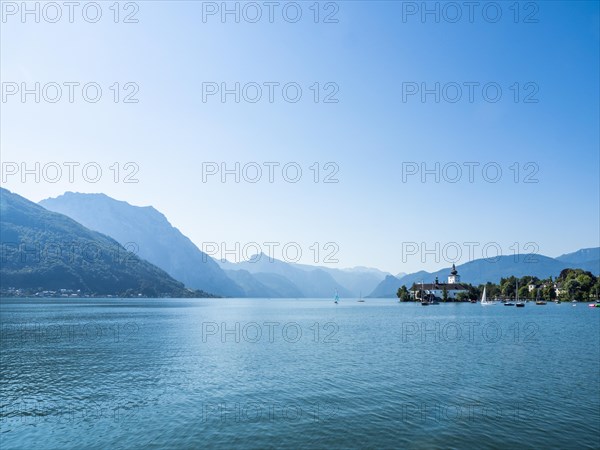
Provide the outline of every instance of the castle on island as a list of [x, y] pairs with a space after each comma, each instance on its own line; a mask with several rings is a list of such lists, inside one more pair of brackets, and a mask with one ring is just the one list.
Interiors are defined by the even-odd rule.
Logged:
[[411, 297], [415, 300], [421, 301], [435, 299], [440, 301], [443, 297], [444, 288], [446, 290], [448, 300], [454, 301], [460, 293], [468, 293], [468, 289], [466, 285], [460, 283], [460, 276], [456, 269], [455, 264], [453, 264], [451, 271], [447, 279], [447, 283], [439, 283], [437, 276], [434, 283], [414, 283], [410, 290]]

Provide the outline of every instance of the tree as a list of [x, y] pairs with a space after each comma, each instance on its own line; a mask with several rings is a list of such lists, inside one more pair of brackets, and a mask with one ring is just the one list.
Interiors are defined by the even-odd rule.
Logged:
[[411, 300], [410, 299], [410, 294], [408, 290], [405, 285], [402, 285], [398, 290], [396, 294], [400, 301], [404, 301], [403, 302]]
[[564, 288], [567, 294], [569, 299], [574, 299], [578, 301], [584, 300], [583, 290], [582, 292], [581, 286], [578, 280], [572, 278], [564, 283]]
[[468, 292], [468, 299], [472, 300], [476, 300], [480, 297], [482, 293], [482, 289], [478, 287], [473, 286], [469, 284], [468, 286], [467, 284]]
[[592, 299], [599, 299], [600, 295], [600, 278], [598, 278], [596, 282], [590, 291], [590, 295]]
[[501, 291], [502, 295], [508, 298], [514, 297], [515, 296], [516, 284], [516, 277], [512, 276], [508, 278], [502, 278], [501, 283]]
[[442, 296], [443, 302], [446, 302], [448, 299], [448, 292], [446, 286], [443, 287]]
[[548, 282], [545, 287], [542, 288], [542, 294], [541, 294], [544, 299], [554, 300], [556, 297], [556, 293], [554, 288], [551, 282]]
[[529, 291], [527, 286], [524, 286], [520, 287], [518, 292], [519, 296], [519, 298], [523, 299], [527, 297], [529, 295]]
[[500, 296], [501, 294], [501, 290], [499, 286], [495, 284], [488, 282], [485, 286], [487, 289], [487, 296], [490, 298], [496, 298]]
[[456, 300], [459, 301], [465, 301], [469, 299], [469, 294], [464, 292], [459, 292], [456, 297]]

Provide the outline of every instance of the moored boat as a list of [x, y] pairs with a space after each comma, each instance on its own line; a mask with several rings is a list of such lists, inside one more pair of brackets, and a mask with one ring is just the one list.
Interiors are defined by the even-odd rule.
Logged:
[[524, 307], [525, 305], [525, 303], [521, 301], [518, 300], [518, 280], [516, 283], [516, 295], [515, 300], [516, 298], [515, 306], [518, 307]]

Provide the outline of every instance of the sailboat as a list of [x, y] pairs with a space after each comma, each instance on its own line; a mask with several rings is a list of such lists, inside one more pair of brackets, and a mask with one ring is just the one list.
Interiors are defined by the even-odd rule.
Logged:
[[525, 303], [523, 302], [519, 302], [518, 299], [518, 279], [516, 282], [516, 301], [515, 306], [518, 307], [524, 307], [525, 305]]
[[422, 280], [421, 285], [421, 294], [420, 292], [421, 300], [421, 305], [423, 306], [427, 306], [431, 303], [429, 301], [425, 300], [424, 295], [425, 297], [424, 290], [424, 284]]
[[359, 302], [365, 302], [365, 301], [362, 297], [362, 290], [360, 293], [360, 298], [356, 301]]
[[546, 305], [547, 303], [546, 301], [540, 298], [540, 291], [538, 288], [536, 295], [536, 300], [535, 304], [538, 305]]
[[488, 301], [487, 299], [486, 290], [486, 286], [484, 286], [484, 290], [482, 295], [481, 302], [480, 302], [482, 306], [492, 305], [496, 304], [492, 301]]
[[339, 296], [337, 290], [336, 291], [334, 301], [335, 304], [338, 304], [339, 300]]

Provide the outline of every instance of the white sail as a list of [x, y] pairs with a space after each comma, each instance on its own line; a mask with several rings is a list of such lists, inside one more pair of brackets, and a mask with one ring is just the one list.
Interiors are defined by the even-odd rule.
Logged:
[[484, 290], [482, 295], [481, 302], [482, 305], [491, 305], [495, 303], [487, 301], [486, 287], [484, 285]]

